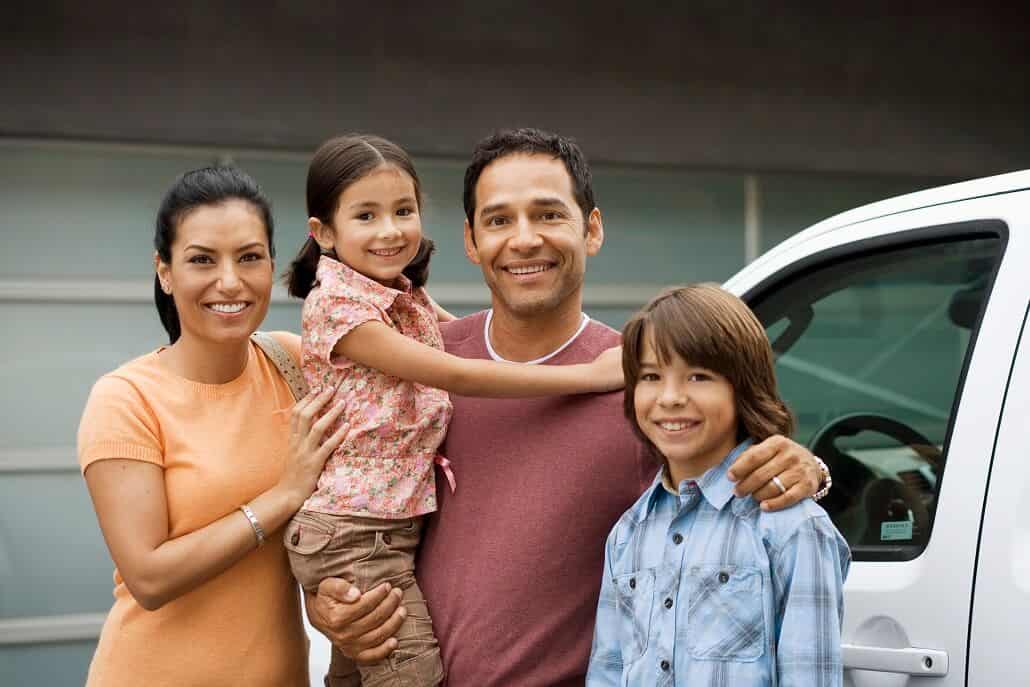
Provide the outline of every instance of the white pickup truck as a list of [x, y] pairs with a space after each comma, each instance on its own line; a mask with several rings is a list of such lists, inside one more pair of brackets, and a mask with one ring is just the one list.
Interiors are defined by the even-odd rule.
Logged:
[[920, 192], [868, 205], [827, 219], [790, 238], [744, 268], [724, 285], [749, 303], [764, 324], [776, 353], [779, 387], [800, 421], [796, 437], [830, 464], [835, 486], [823, 503], [850, 544], [854, 561], [845, 588], [844, 646], [845, 683], [856, 687], [914, 685], [1030, 685], [1030, 327], [1030, 170]]

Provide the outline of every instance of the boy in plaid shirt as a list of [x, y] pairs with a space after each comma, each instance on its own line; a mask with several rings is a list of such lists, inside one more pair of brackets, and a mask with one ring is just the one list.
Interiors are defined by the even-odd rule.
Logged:
[[[824, 511], [810, 498], [779, 512], [764, 512], [753, 499], [736, 497], [726, 471], [741, 451], [773, 434], [790, 435], [795, 421], [776, 391], [772, 353], [763, 328], [745, 303], [711, 283], [666, 290], [636, 315], [624, 328], [625, 413], [633, 428], [663, 466], [652, 485], [615, 525], [606, 543], [605, 566], [587, 682], [588, 687], [616, 685], [841, 685], [840, 630], [843, 612], [842, 586], [850, 563], [849, 548]], [[791, 488], [789, 473], [774, 479], [783, 492]]]

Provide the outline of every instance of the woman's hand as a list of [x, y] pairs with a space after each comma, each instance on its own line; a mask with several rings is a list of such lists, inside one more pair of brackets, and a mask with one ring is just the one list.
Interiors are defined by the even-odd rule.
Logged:
[[[85, 477], [104, 536], [114, 561], [131, 594], [144, 609], [154, 610], [188, 592], [227, 569], [256, 546], [255, 531], [239, 511], [233, 510], [214, 522], [175, 538], [171, 538], [163, 470], [160, 466], [136, 460], [110, 459], [92, 463], [85, 472]], [[310, 394], [296, 404], [291, 419], [288, 453], [283, 473], [277, 485], [248, 500], [251, 510], [267, 533], [279, 529], [300, 507], [313, 490], [326, 460], [346, 435], [348, 427], [344, 425], [323, 442], [323, 435], [341, 413], [344, 406], [338, 404], [319, 419], [314, 420], [332, 397], [334, 388], [319, 394]]]
[[287, 490], [297, 510], [314, 490], [319, 476], [327, 459], [342, 442], [350, 428], [345, 422], [329, 437], [323, 441], [325, 433], [339, 417], [344, 408], [343, 402], [338, 402], [319, 418], [319, 414], [331, 400], [337, 388], [329, 387], [320, 391], [315, 389], [295, 404], [291, 414], [289, 444], [285, 467], [279, 485]]
[[602, 392], [615, 391], [623, 388], [625, 383], [622, 365], [622, 346], [617, 346], [608, 349], [602, 353], [592, 362], [587, 365], [597, 385], [597, 391]]

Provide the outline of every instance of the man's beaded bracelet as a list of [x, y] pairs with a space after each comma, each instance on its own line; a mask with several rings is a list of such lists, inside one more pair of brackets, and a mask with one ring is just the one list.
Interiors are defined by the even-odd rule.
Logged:
[[242, 504], [240, 509], [246, 517], [250, 524], [254, 532], [258, 547], [262, 546], [265, 542], [265, 533], [258, 519], [251, 509], [248, 504]]
[[817, 456], [813, 456], [815, 459], [822, 474], [821, 488], [812, 496], [813, 500], [818, 501], [826, 496], [832, 486], [832, 478], [829, 470], [826, 464]]

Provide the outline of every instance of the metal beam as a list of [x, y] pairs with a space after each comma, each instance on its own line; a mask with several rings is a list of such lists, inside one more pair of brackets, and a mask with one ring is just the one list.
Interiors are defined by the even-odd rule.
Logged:
[[106, 616], [106, 613], [87, 613], [62, 615], [0, 619], [0, 646], [4, 646], [59, 642], [69, 642], [94, 640], [98, 638]]
[[26, 449], [0, 449], [0, 474], [11, 473], [21, 474], [77, 472], [79, 468], [76, 457], [77, 453], [74, 446], [60, 446], [54, 447], [30, 448]]

